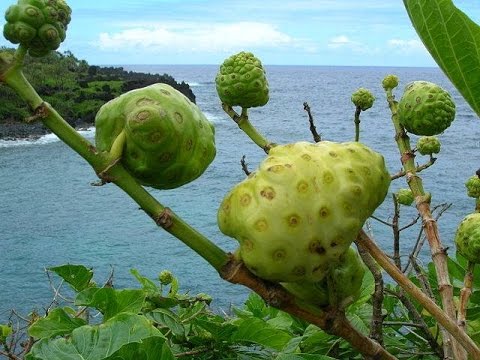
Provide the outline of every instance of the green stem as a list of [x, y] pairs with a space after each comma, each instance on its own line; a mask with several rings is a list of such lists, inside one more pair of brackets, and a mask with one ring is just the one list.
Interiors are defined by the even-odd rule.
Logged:
[[111, 181], [127, 193], [137, 204], [161, 226], [196, 252], [206, 260], [219, 272], [229, 259], [228, 255], [220, 248], [186, 223], [178, 216], [161, 204], [144, 189], [126, 170], [113, 155], [107, 152], [98, 152], [96, 148], [84, 138], [61, 117], [50, 104], [44, 102], [24, 76], [20, 66], [10, 66], [7, 72], [0, 75], [4, 82], [16, 91], [36, 113], [35, 117], [41, 119], [44, 124], [65, 143], [86, 160], [95, 170], [103, 180]]
[[250, 122], [248, 118], [248, 108], [242, 108], [242, 112], [240, 116], [235, 112], [231, 106], [222, 103], [223, 110], [236, 122], [240, 129], [246, 133], [255, 143], [267, 153], [274, 145], [265, 138]]
[[361, 109], [358, 105], [355, 112], [354, 124], [355, 122], [355, 141], [358, 142], [359, 142], [360, 134], [360, 117]]

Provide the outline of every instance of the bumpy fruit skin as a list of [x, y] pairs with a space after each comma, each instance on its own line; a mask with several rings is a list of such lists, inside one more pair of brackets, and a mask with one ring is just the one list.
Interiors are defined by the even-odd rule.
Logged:
[[167, 270], [164, 270], [160, 272], [158, 277], [161, 284], [164, 285], [168, 285], [172, 282], [174, 277], [172, 273], [171, 272]]
[[221, 66], [215, 80], [217, 92], [222, 103], [231, 106], [240, 106], [243, 108], [257, 107], [265, 105], [269, 99], [269, 89], [265, 71], [260, 60], [249, 52], [241, 52], [226, 59]]
[[225, 197], [218, 211], [218, 225], [223, 233], [238, 240], [240, 244], [238, 256], [253, 273], [266, 280], [285, 282], [306, 281], [315, 282], [323, 279], [331, 263], [336, 261], [346, 251], [366, 220], [383, 201], [387, 193], [390, 182], [390, 176], [385, 166], [383, 157], [359, 142], [339, 143], [324, 141], [315, 144], [303, 142], [273, 147], [256, 172], [234, 187]]
[[45, 55], [52, 50], [56, 50], [65, 39], [66, 35], [66, 31], [71, 19], [71, 8], [62, 0], [19, 0], [17, 4], [10, 6], [7, 10], [5, 15], [6, 23], [3, 31], [5, 38], [14, 44], [21, 44], [27, 48], [30, 55], [36, 57], [40, 57]]
[[121, 160], [125, 167], [141, 184], [160, 189], [169, 189], [181, 186], [199, 177], [213, 160], [216, 154], [214, 138], [214, 128], [197, 106], [181, 93], [167, 84], [159, 83], [125, 93], [102, 106], [96, 116], [95, 122], [96, 130], [96, 144], [99, 151], [110, 151], [112, 144], [120, 133], [125, 129], [126, 139]]
[[412, 191], [409, 189], [399, 189], [395, 195], [397, 199], [398, 203], [406, 206], [410, 206], [413, 202], [414, 201], [414, 197]]
[[421, 155], [429, 155], [436, 154], [440, 152], [441, 146], [440, 142], [438, 138], [434, 136], [423, 136], [419, 138], [417, 142], [416, 147], [418, 151]]
[[308, 282], [282, 283], [282, 286], [298, 298], [310, 304], [322, 307], [330, 305], [337, 305], [347, 300], [351, 302], [355, 301], [360, 296], [363, 278], [367, 269], [355, 248], [349, 247], [345, 253], [340, 257], [337, 263], [332, 262], [328, 277], [318, 282]]
[[455, 117], [455, 105], [449, 93], [439, 86], [433, 83], [425, 81], [415, 81], [408, 84], [398, 105], [398, 110], [399, 120], [406, 130], [412, 134], [430, 136], [440, 134], [450, 126]]
[[471, 177], [466, 181], [465, 185], [467, 189], [467, 194], [469, 197], [476, 198], [480, 198], [480, 177], [476, 175], [475, 175]]
[[385, 91], [392, 90], [396, 87], [398, 86], [399, 80], [397, 76], [392, 74], [385, 76], [385, 77], [382, 81], [382, 85]]
[[457, 229], [455, 237], [455, 242], [458, 252], [465, 258], [470, 261], [474, 263], [480, 263], [480, 213], [474, 213], [468, 215], [462, 220]]
[[360, 88], [352, 94], [351, 100], [354, 104], [356, 107], [360, 107], [361, 110], [364, 111], [372, 107], [375, 100], [375, 98], [372, 93], [368, 90], [364, 88]]

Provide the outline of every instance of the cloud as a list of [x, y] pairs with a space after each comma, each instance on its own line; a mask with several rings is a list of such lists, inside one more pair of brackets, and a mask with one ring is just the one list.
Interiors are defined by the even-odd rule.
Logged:
[[427, 51], [423, 44], [420, 40], [416, 39], [402, 40], [404, 39], [390, 39], [387, 43], [389, 48], [393, 49], [399, 53], [408, 54], [420, 52], [421, 53], [426, 53]]
[[330, 39], [329, 38], [328, 45], [326, 45], [330, 48], [337, 49], [335, 48], [349, 47], [354, 44], [354, 42], [344, 35], [341, 35], [339, 36], [334, 37]]
[[298, 40], [280, 31], [274, 25], [259, 22], [209, 23], [173, 23], [159, 24], [129, 24], [120, 31], [115, 33], [100, 33], [94, 45], [102, 50], [113, 51], [123, 50], [127, 48], [135, 48], [143, 51], [156, 52], [160, 51], [171, 53], [212, 53], [230, 51], [242, 48], [248, 49], [257, 48], [274, 48], [298, 45]]

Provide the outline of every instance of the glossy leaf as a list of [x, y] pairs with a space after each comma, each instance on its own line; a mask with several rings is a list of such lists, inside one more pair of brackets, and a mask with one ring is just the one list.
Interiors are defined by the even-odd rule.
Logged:
[[270, 349], [281, 350], [289, 341], [293, 337], [284, 331], [276, 329], [269, 325], [264, 321], [257, 318], [244, 319], [236, 332], [231, 339], [234, 341], [246, 342], [260, 345]]
[[78, 291], [82, 291], [90, 286], [93, 275], [93, 270], [89, 269], [82, 265], [73, 265], [70, 264], [49, 268], [47, 269], [55, 273], [61, 277], [66, 282], [72, 286], [74, 290]]
[[146, 339], [145, 339], [140, 343], [132, 343], [124, 346], [118, 351], [110, 357], [104, 360], [130, 360], [134, 359], [149, 360], [172, 360], [176, 359], [171, 350], [168, 346], [163, 338], [159, 337], [151, 337]]
[[28, 332], [30, 336], [37, 338], [48, 338], [63, 335], [70, 334], [73, 330], [87, 324], [83, 319], [73, 318], [62, 308], [57, 308], [50, 311], [47, 317], [41, 318], [29, 327]]
[[412, 23], [427, 49], [440, 67], [478, 115], [480, 114], [480, 27], [454, 5], [452, 0], [403, 0]]
[[75, 301], [75, 305], [80, 306], [87, 306], [95, 308], [104, 314], [105, 319], [108, 319], [122, 312], [135, 313], [139, 313], [141, 310], [145, 301], [146, 293], [142, 290], [129, 289], [121, 290], [116, 290], [112, 288], [88, 288], [77, 295]]
[[145, 315], [157, 324], [168, 327], [174, 335], [185, 337], [186, 331], [182, 323], [180, 318], [173, 312], [167, 309], [157, 309]]
[[94, 326], [85, 325], [74, 330], [69, 338], [43, 339], [36, 343], [25, 360], [80, 360], [84, 359], [93, 360], [102, 360], [107, 358], [127, 344], [136, 343], [153, 336], [163, 337], [159, 330], [152, 326], [151, 324], [145, 317], [132, 314], [121, 314], [101, 324]]
[[137, 280], [142, 286], [144, 290], [145, 290], [149, 293], [153, 293], [154, 294], [159, 292], [160, 290], [156, 283], [151, 280], [148, 278], [140, 274], [138, 270], [134, 269], [129, 270], [131, 273]]

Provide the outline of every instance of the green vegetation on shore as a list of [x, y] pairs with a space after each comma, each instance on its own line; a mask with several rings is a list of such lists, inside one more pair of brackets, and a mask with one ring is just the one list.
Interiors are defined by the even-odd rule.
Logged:
[[[177, 83], [174, 78], [166, 74], [161, 75], [126, 71], [121, 67], [102, 67], [90, 65], [84, 60], [79, 60], [70, 52], [61, 53], [52, 51], [49, 55], [39, 58], [26, 57], [25, 75], [43, 99], [53, 105], [64, 117], [69, 123], [75, 126], [92, 123], [96, 113], [101, 105], [127, 91], [160, 82], [169, 84], [184, 94], [195, 103], [195, 96], [186, 82]], [[0, 109], [0, 125], [22, 122], [31, 113], [23, 100], [8, 87], [0, 85], [0, 97], [2, 105]], [[10, 50], [13, 54], [14, 49], [0, 48], [0, 51]]]

